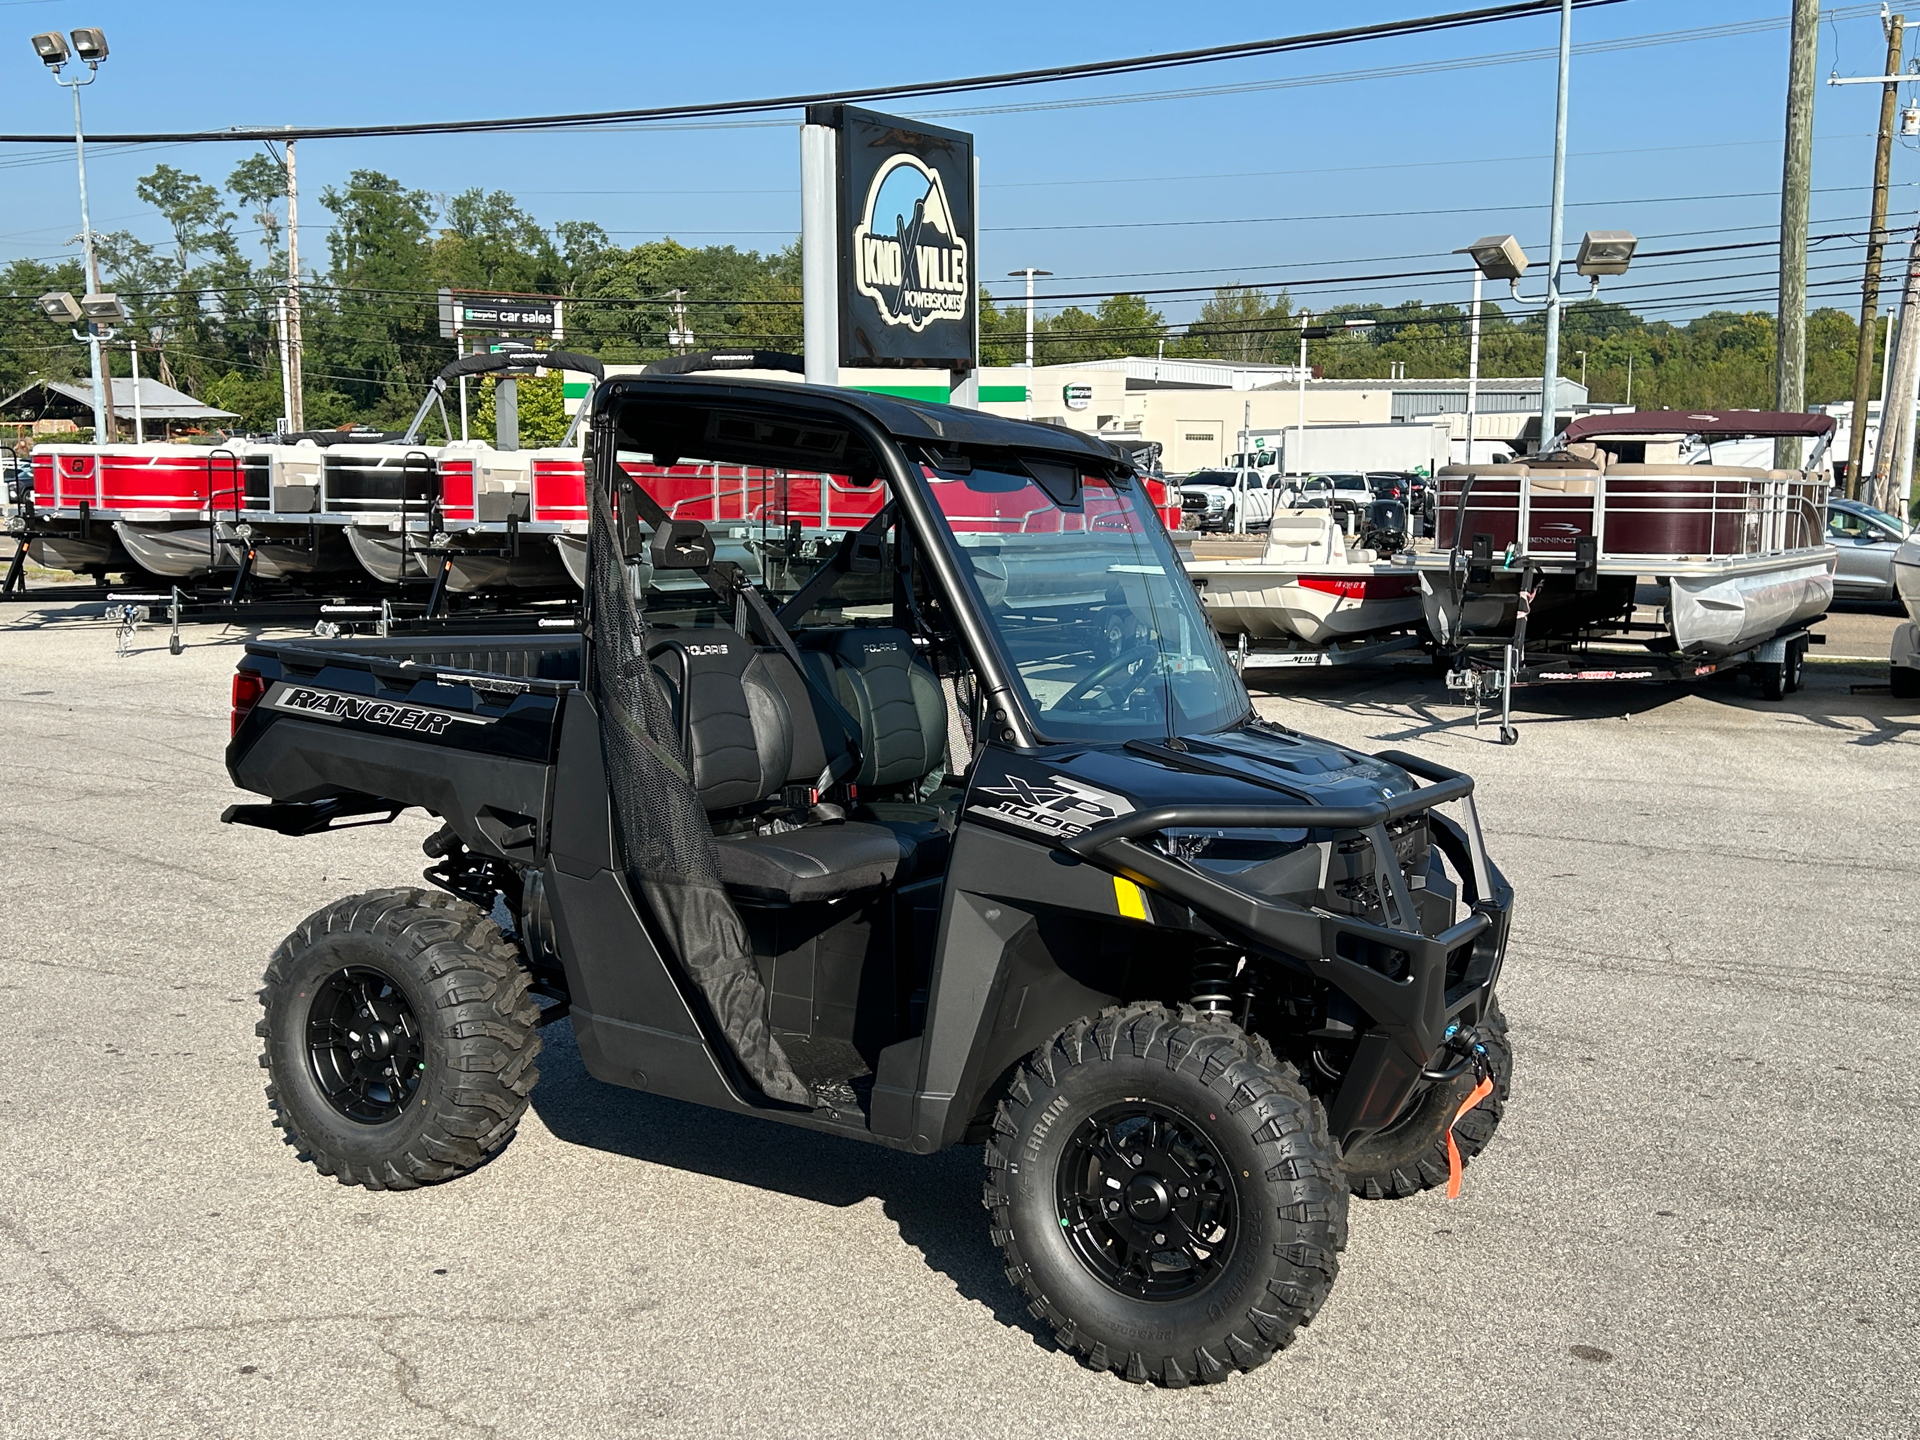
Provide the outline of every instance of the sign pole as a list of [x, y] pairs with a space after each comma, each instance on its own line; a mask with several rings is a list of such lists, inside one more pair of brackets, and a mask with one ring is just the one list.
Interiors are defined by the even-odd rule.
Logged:
[[[461, 375], [458, 382], [461, 429], [461, 441], [469, 440], [469, 411], [468, 376]], [[455, 329], [456, 358], [463, 358], [465, 354], [464, 335], [460, 327], [457, 310], [456, 312]]]
[[[979, 318], [977, 299], [969, 302], [972, 318], [972, 335], [970, 349], [974, 362], [968, 369], [951, 372], [950, 387], [950, 403], [963, 408], [978, 409], [980, 405], [979, 394]], [[979, 161], [977, 155], [972, 158], [970, 200], [971, 211], [977, 225], [979, 194]], [[978, 286], [974, 276], [968, 275], [965, 281], [970, 290], [977, 292]], [[1031, 389], [1031, 372], [1028, 377]]]
[[838, 384], [839, 317], [838, 312], [839, 280], [836, 190], [838, 130], [828, 125], [805, 124], [801, 128], [802, 192], [803, 340], [806, 383], [831, 386]]
[[[519, 427], [517, 407], [517, 380], [510, 370], [497, 377], [495, 393], [496, 413], [495, 449], [505, 452], [517, 451], [519, 447]], [[503, 334], [500, 338], [504, 342], [510, 338]]]

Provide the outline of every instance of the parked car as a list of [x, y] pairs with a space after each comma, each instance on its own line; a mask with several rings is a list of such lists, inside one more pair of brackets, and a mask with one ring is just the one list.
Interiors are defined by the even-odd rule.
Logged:
[[1836, 598], [1871, 600], [1896, 600], [1892, 558], [1905, 539], [1909, 528], [1893, 516], [1857, 501], [1835, 497], [1828, 502], [1827, 541], [1838, 552], [1834, 580]]

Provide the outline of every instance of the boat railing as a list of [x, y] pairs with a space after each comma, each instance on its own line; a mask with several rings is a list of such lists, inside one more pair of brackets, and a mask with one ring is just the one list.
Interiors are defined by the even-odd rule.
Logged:
[[1436, 502], [1436, 549], [1451, 549], [1463, 488], [1467, 490], [1462, 549], [1484, 534], [1499, 551], [1517, 541], [1521, 486], [1528, 486], [1528, 551], [1541, 559], [1574, 559], [1589, 538], [1597, 560], [1724, 562], [1818, 548], [1824, 545], [1824, 514], [1829, 485], [1825, 478], [1794, 471], [1769, 471], [1731, 467], [1622, 464], [1606, 470], [1510, 466], [1443, 469], [1438, 479]]

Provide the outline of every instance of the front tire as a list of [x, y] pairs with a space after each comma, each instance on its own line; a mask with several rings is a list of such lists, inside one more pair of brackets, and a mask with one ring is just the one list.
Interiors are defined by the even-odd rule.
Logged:
[[1073, 1023], [1021, 1065], [995, 1115], [984, 1198], [1010, 1277], [1064, 1348], [1092, 1368], [1173, 1387], [1213, 1382], [1264, 1363], [1316, 1314], [1333, 1284], [1346, 1234], [1347, 1195], [1324, 1110], [1261, 1040], [1188, 1010], [1141, 1004]]
[[273, 1122], [303, 1159], [340, 1182], [375, 1190], [408, 1189], [453, 1178], [481, 1165], [510, 1141], [536, 1079], [538, 1006], [528, 997], [529, 976], [496, 925], [473, 905], [438, 892], [385, 889], [342, 900], [310, 916], [274, 951], [260, 993], [265, 1016], [257, 1025]]
[[1453, 1117], [1478, 1082], [1471, 1072], [1445, 1084], [1434, 1084], [1414, 1099], [1407, 1112], [1384, 1129], [1360, 1141], [1343, 1154], [1342, 1169], [1353, 1194], [1365, 1199], [1405, 1198], [1445, 1184], [1450, 1173], [1446, 1147], [1446, 1130], [1451, 1123], [1463, 1167], [1486, 1148], [1495, 1134], [1509, 1098], [1513, 1059], [1507, 1020], [1496, 1001], [1491, 1003], [1482, 1028], [1492, 1073], [1493, 1091], [1456, 1123]]

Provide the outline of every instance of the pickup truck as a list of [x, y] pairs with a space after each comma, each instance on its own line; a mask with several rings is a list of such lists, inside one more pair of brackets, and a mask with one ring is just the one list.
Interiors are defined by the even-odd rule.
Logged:
[[1197, 470], [1178, 483], [1182, 498], [1183, 517], [1204, 531], [1254, 530], [1266, 526], [1273, 512], [1278, 477], [1272, 470], [1247, 468], [1235, 470]]
[[[230, 806], [225, 820], [316, 837], [422, 808], [444, 822], [426, 842], [431, 890], [399, 885], [341, 899], [299, 923], [267, 963], [259, 1026], [273, 1118], [304, 1160], [344, 1183], [403, 1190], [469, 1172], [508, 1144], [534, 1084], [542, 1026], [570, 1021], [588, 1073], [609, 1083], [914, 1153], [982, 1144], [991, 1235], [1011, 1280], [1067, 1348], [1093, 1367], [1177, 1388], [1262, 1364], [1313, 1316], [1336, 1277], [1350, 1196], [1385, 1199], [1449, 1185], [1492, 1138], [1506, 1099], [1511, 1050], [1496, 995], [1513, 893], [1486, 852], [1468, 778], [1403, 751], [1366, 755], [1258, 719], [1131, 467], [1094, 438], [963, 410], [801, 385], [639, 375], [604, 381], [589, 399], [590, 536], [585, 634], [249, 643], [234, 679], [229, 774], [263, 800]], [[812, 568], [730, 564], [700, 523], [671, 519], [614, 456], [834, 472], [843, 484], [881, 486], [884, 503]]]

